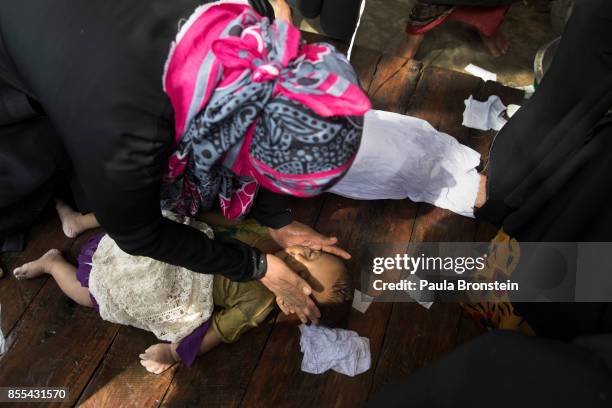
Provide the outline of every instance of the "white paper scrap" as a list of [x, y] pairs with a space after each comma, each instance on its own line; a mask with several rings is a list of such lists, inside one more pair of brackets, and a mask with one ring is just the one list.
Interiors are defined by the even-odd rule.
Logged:
[[467, 72], [475, 76], [479, 77], [485, 81], [496, 81], [498, 76], [494, 73], [477, 66], [472, 64], [469, 64], [463, 69]]
[[418, 304], [425, 308], [429, 310], [434, 303], [435, 302], [431, 302], [433, 301], [427, 302], [417, 301]]
[[360, 312], [365, 314], [367, 310], [371, 304], [374, 298], [355, 289], [352, 307]]

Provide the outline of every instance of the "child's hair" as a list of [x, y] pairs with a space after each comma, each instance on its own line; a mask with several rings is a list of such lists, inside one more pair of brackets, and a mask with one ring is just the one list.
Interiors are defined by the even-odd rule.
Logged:
[[339, 279], [335, 282], [331, 289], [331, 294], [330, 298], [323, 302], [319, 302], [313, 297], [315, 303], [319, 309], [321, 314], [318, 324], [331, 328], [345, 326], [347, 317], [351, 308], [354, 292], [351, 277], [346, 268], [344, 267]]

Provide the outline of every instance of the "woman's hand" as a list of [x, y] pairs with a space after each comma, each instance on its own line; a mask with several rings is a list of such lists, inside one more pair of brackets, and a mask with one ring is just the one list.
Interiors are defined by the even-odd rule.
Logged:
[[292, 270], [279, 258], [268, 253], [267, 258], [267, 270], [265, 276], [260, 279], [261, 283], [276, 295], [277, 302], [282, 311], [286, 314], [291, 314], [295, 313], [303, 323], [311, 322], [317, 324], [320, 316], [320, 313], [310, 296], [312, 290], [305, 280], [303, 279]]
[[336, 237], [326, 237], [308, 226], [299, 222], [295, 221], [290, 224], [277, 230], [270, 229], [270, 233], [275, 242], [284, 248], [294, 245], [299, 245], [308, 247], [314, 250], [320, 250], [340, 257], [346, 259], [352, 258], [349, 253], [335, 245], [338, 241]]

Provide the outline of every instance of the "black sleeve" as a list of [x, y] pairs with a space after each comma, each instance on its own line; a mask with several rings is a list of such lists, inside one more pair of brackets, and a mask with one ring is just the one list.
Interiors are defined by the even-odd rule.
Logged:
[[[125, 252], [184, 267], [199, 273], [221, 274], [233, 280], [259, 279], [266, 271], [265, 257], [258, 251], [240, 242], [212, 240], [193, 228], [162, 218], [160, 207], [160, 185], [167, 163], [168, 151], [174, 140], [172, 114], [165, 114], [170, 103], [160, 86], [169, 46], [176, 35], [177, 21], [190, 15], [198, 2], [191, 0], [133, 0], [124, 4], [93, 0], [86, 3], [67, 0], [44, 2], [28, 0], [19, 2], [0, 2], [0, 28], [5, 47], [23, 79], [56, 129], [69, 156], [86, 199], [102, 226]], [[23, 30], [22, 21], [40, 29]]]
[[293, 213], [289, 206], [289, 196], [277, 194], [263, 188], [261, 188], [259, 192], [250, 215], [252, 217], [261, 224], [274, 229], [279, 229], [289, 224], [293, 221]]
[[114, 239], [120, 248], [129, 254], [148, 257], [164, 262], [184, 267], [196, 272], [210, 274], [221, 274], [234, 281], [244, 281], [261, 278], [265, 274], [267, 266], [265, 255], [253, 248], [237, 240], [218, 241], [209, 239], [205, 234], [195, 228], [166, 219], [161, 214], [159, 204], [159, 189], [155, 184], [138, 189], [118, 189], [116, 183], [98, 183], [86, 191], [89, 197], [94, 196], [92, 200], [95, 215], [110, 237]]

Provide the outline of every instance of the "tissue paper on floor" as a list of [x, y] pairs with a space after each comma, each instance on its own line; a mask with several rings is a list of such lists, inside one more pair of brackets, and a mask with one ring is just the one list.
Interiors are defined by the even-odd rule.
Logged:
[[300, 342], [301, 350], [304, 354], [301, 367], [302, 371], [313, 374], [320, 374], [330, 370], [353, 377], [370, 369], [371, 363], [370, 344], [368, 338], [360, 337], [356, 332], [342, 329], [332, 329], [316, 325], [300, 325], [301, 338]]
[[475, 100], [471, 94], [469, 98], [464, 101], [465, 107], [463, 114], [463, 120], [462, 125], [471, 128], [485, 131], [492, 129], [498, 131], [508, 122], [503, 116], [503, 114], [506, 110], [506, 106], [502, 102], [498, 96], [494, 95], [489, 96], [488, 100], [483, 102]]

